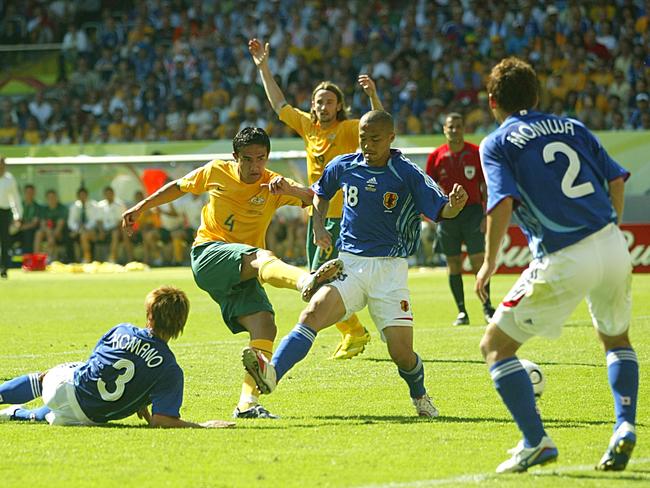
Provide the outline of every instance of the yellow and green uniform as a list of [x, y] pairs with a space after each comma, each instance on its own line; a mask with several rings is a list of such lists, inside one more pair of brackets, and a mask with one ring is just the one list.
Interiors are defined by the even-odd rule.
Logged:
[[[305, 143], [307, 155], [307, 171], [308, 181], [310, 185], [316, 182], [321, 176], [326, 165], [336, 156], [356, 152], [359, 145], [358, 139], [359, 119], [340, 121], [327, 129], [322, 129], [318, 123], [312, 122], [310, 114], [297, 109], [289, 105], [285, 105], [279, 112], [280, 119], [298, 133]], [[343, 200], [342, 192], [338, 191], [335, 196], [331, 199], [326, 217], [326, 227], [332, 234], [334, 243], [338, 237], [342, 212]], [[329, 259], [336, 257], [337, 253], [334, 247], [328, 252], [323, 252], [313, 244], [311, 237], [312, 222], [311, 217], [308, 225], [307, 254], [310, 268], [313, 270]]]
[[[253, 253], [265, 246], [265, 237], [267, 229], [277, 208], [286, 205], [302, 205], [302, 200], [292, 196], [271, 194], [266, 184], [279, 175], [267, 169], [257, 182], [250, 184], [240, 181], [237, 163], [214, 160], [184, 176], [178, 183], [182, 191], [197, 194], [208, 192], [209, 200], [203, 208], [201, 222], [191, 253], [191, 261], [194, 277], [198, 286], [208, 292], [221, 307], [223, 319], [234, 334], [243, 330], [236, 317], [263, 311], [274, 312], [263, 287], [256, 278], [240, 283], [241, 256]], [[288, 180], [293, 186], [298, 183]]]

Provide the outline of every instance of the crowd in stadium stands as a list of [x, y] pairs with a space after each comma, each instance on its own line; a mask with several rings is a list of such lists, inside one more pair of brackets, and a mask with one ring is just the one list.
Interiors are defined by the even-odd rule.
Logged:
[[[152, 266], [168, 265], [187, 265], [189, 260], [188, 248], [192, 243], [201, 220], [201, 211], [205, 201], [204, 196], [189, 194], [174, 202], [162, 206], [143, 215], [131, 236], [121, 228], [121, 215], [127, 208], [127, 204], [116, 198], [113, 188], [109, 187], [104, 188], [102, 201], [94, 201], [86, 188], [78, 188], [76, 201], [68, 204], [61, 202], [56, 191], [52, 189], [45, 191], [45, 200], [42, 204], [36, 201], [36, 187], [28, 183], [22, 190], [23, 218], [20, 225], [12, 233], [12, 254], [17, 256], [29, 253], [47, 253], [49, 261], [78, 262], [106, 261], [116, 263], [125, 263], [137, 260]], [[305, 264], [304, 246], [306, 224], [304, 211], [297, 207], [283, 207], [276, 215], [267, 235], [268, 246], [291, 262]], [[137, 191], [129, 205], [144, 199], [143, 192]]]
[[465, 115], [468, 132], [487, 133], [495, 128], [488, 110], [484, 82], [489, 69], [504, 56], [515, 55], [529, 60], [541, 76], [541, 109], [578, 118], [595, 130], [650, 130], [650, 0], [543, 1], [420, 0], [411, 2], [286, 0], [247, 2], [245, 9], [236, 1], [184, 0], [123, 2], [104, 0], [85, 1], [1, 2], [0, 43], [62, 42], [58, 82], [33, 96], [0, 100], [0, 144], [61, 144], [230, 138], [244, 125], [262, 126], [275, 138], [295, 135], [276, 117], [266, 100], [247, 48], [247, 39], [257, 37], [271, 43], [271, 67], [291, 104], [308, 111], [312, 89], [320, 80], [329, 79], [341, 85], [355, 116], [367, 110], [367, 100], [356, 84], [357, 73], [369, 73], [376, 81], [384, 106], [396, 116], [399, 134], [439, 134], [444, 113], [457, 110]]

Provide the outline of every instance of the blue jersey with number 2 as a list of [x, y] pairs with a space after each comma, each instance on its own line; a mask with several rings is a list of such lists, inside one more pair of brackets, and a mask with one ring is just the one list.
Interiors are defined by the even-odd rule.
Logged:
[[99, 340], [87, 362], [75, 371], [75, 391], [79, 405], [89, 419], [99, 423], [128, 417], [150, 403], [152, 404], [152, 413], [176, 417], [180, 417], [180, 409], [183, 397], [183, 373], [168, 345], [148, 330], [127, 323], [118, 325], [109, 331]]
[[343, 155], [335, 158], [326, 166], [323, 175], [312, 187], [317, 196], [330, 200], [339, 188], [343, 189], [344, 201], [340, 235], [336, 245], [341, 251], [368, 257], [406, 257], [414, 253], [420, 241], [421, 213], [433, 220], [438, 220], [441, 211], [448, 199], [434, 181], [416, 165], [402, 155], [400, 151], [391, 148], [391, 156], [386, 166], [380, 167], [369, 166], [361, 153]]
[[608, 194], [608, 182], [620, 177], [627, 178], [630, 174], [611, 158], [594, 135], [580, 122], [573, 119], [523, 110], [507, 118], [499, 128], [484, 139], [480, 147], [481, 161], [488, 188], [488, 213], [507, 196], [515, 200], [515, 218], [526, 236], [533, 256], [538, 258], [578, 242], [617, 219]]

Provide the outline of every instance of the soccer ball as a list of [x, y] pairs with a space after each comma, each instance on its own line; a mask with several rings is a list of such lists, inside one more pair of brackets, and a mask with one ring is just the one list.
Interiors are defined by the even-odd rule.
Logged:
[[540, 367], [540, 366], [533, 362], [525, 359], [519, 359], [522, 365], [526, 371], [529, 377], [533, 387], [534, 393], [536, 397], [540, 397], [544, 391], [546, 379]]

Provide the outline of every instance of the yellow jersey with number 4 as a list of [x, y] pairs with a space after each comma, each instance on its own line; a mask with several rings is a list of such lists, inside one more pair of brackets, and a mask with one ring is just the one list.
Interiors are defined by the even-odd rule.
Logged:
[[[194, 170], [179, 180], [179, 186], [182, 191], [197, 194], [209, 192], [209, 200], [202, 210], [201, 224], [194, 242], [193, 246], [212, 241], [221, 241], [229, 243], [240, 243], [264, 249], [266, 232], [276, 210], [283, 205], [301, 206], [303, 202], [297, 197], [285, 195], [273, 195], [263, 184], [267, 184], [275, 177], [280, 175], [267, 169], [257, 182], [249, 184], [241, 181], [238, 174], [238, 163], [214, 160]], [[287, 178], [290, 185], [298, 186], [297, 183]]]
[[[359, 145], [358, 133], [359, 123], [358, 119], [340, 121], [329, 129], [321, 129], [319, 125], [312, 122], [309, 114], [295, 108], [290, 105], [286, 105], [279, 111], [279, 118], [298, 133], [305, 142], [307, 157], [307, 169], [308, 181], [310, 185], [318, 181], [322, 174], [326, 165], [335, 157], [343, 154], [356, 153]], [[343, 199], [341, 191], [338, 191], [330, 201], [327, 217], [336, 218], [341, 218], [342, 214]]]

